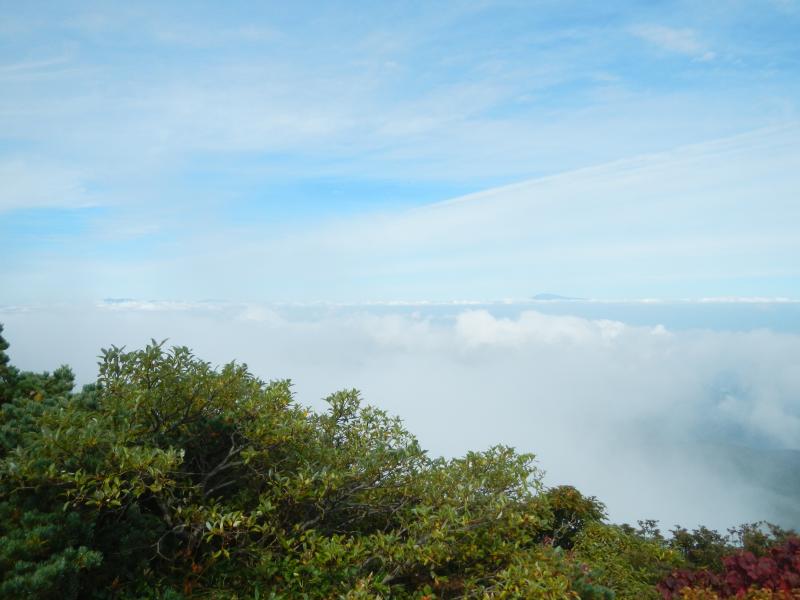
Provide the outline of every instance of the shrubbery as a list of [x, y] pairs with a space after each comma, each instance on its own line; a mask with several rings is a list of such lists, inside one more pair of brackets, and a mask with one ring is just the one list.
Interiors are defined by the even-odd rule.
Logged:
[[[0, 598], [130, 598], [540, 598], [565, 599], [658, 598], [746, 589], [752, 584], [771, 589], [796, 588], [798, 546], [793, 538], [772, 549], [773, 535], [761, 541], [766, 554], [752, 565], [743, 553], [727, 557], [734, 546], [713, 532], [677, 530], [666, 540], [650, 522], [637, 529], [606, 524], [603, 504], [569, 487], [545, 489], [532, 456], [501, 446], [450, 460], [429, 457], [398, 419], [363, 403], [354, 389], [330, 395], [326, 412], [318, 414], [294, 403], [289, 381], [261, 382], [239, 363], [215, 369], [185, 348], [166, 349], [158, 342], [132, 353], [116, 347], [102, 352], [98, 382], [75, 393], [69, 369], [40, 374], [21, 372], [8, 364], [5, 341], [0, 341]], [[732, 588], [733, 572], [745, 577]]]
[[658, 585], [665, 599], [687, 597], [686, 588], [703, 592], [714, 598], [734, 598], [745, 597], [759, 589], [768, 598], [792, 597], [792, 592], [800, 592], [800, 539], [794, 537], [768, 548], [765, 554], [759, 556], [748, 550], [741, 550], [722, 558], [722, 569], [718, 572], [703, 569], [699, 570], [678, 570]]

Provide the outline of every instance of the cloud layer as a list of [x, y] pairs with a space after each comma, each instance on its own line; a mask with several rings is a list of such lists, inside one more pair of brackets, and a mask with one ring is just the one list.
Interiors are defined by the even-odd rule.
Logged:
[[551, 483], [571, 483], [607, 502], [612, 519], [660, 518], [667, 525], [704, 523], [718, 528], [761, 517], [798, 525], [792, 488], [763, 473], [767, 466], [778, 468], [774, 453], [796, 449], [800, 433], [800, 382], [796, 358], [800, 353], [800, 336], [764, 330], [737, 332], [701, 330], [673, 331], [661, 326], [632, 326], [619, 321], [547, 314], [527, 309], [505, 318], [484, 309], [454, 308], [442, 315], [425, 308], [405, 313], [362, 307], [338, 312], [324, 306], [293, 317], [280, 307], [138, 303], [130, 301], [79, 312], [73, 309], [7, 310], [2, 316], [16, 363], [29, 368], [51, 368], [64, 361], [74, 366], [83, 382], [92, 379], [97, 348], [113, 343], [139, 347], [151, 337], [193, 347], [199, 355], [218, 364], [234, 358], [247, 362], [261, 378], [293, 378], [298, 401], [320, 407], [322, 397], [339, 388], [358, 387], [369, 401], [403, 417], [409, 427], [434, 454], [454, 455], [500, 442], [537, 453]]
[[[161, 208], [111, 218], [100, 212], [76, 234], [59, 234], [57, 244], [46, 244], [48, 236], [23, 237], [11, 219], [3, 235], [21, 256], [0, 266], [0, 277], [10, 283], [2, 293], [4, 302], [41, 302], [44, 297], [68, 300], [115, 296], [203, 299], [224, 297], [234, 301], [344, 301], [527, 297], [543, 288], [580, 296], [673, 298], [711, 296], [800, 296], [798, 263], [800, 240], [794, 224], [800, 221], [800, 205], [795, 199], [800, 182], [800, 122], [791, 122], [746, 134], [530, 180], [412, 209], [397, 209], [302, 220], [290, 224], [243, 218], [237, 225], [211, 219], [201, 211]], [[152, 236], [151, 242], [140, 248], [140, 235]], [[171, 226], [159, 222], [167, 210]]]

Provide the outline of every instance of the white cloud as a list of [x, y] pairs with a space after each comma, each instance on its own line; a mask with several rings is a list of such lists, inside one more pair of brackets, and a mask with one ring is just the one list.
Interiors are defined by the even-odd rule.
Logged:
[[39, 74], [45, 73], [49, 71], [51, 67], [57, 66], [61, 66], [68, 62], [67, 56], [59, 56], [53, 58], [37, 60], [32, 60], [0, 64], [0, 80], [17, 75], [34, 73]]
[[153, 36], [161, 43], [178, 45], [193, 48], [203, 48], [242, 43], [259, 44], [279, 41], [283, 35], [276, 29], [267, 26], [245, 25], [234, 27], [205, 27], [174, 23], [168, 25], [152, 24]]
[[588, 341], [596, 341], [609, 342], [619, 335], [625, 328], [623, 323], [606, 320], [589, 321], [585, 319], [568, 316], [556, 316], [546, 315], [533, 311], [524, 311], [517, 320], [495, 318], [486, 309], [462, 312], [456, 319], [456, 333], [468, 347], [485, 346], [520, 346], [533, 341], [552, 344], [565, 343], [584, 343]]
[[698, 302], [711, 304], [728, 303], [751, 304], [764, 304], [787, 303], [798, 303], [800, 300], [784, 297], [749, 297], [726, 296], [722, 297], [713, 297], [701, 298], [697, 300]]
[[[717, 87], [685, 88], [655, 95], [630, 81], [612, 48], [629, 30], [610, 32], [602, 28], [532, 30], [494, 50], [485, 43], [462, 48], [460, 35], [453, 42], [455, 54], [441, 57], [437, 51], [459, 30], [457, 17], [442, 14], [474, 9], [436, 9], [388, 23], [358, 22], [356, 32], [340, 40], [336, 26], [352, 21], [332, 11], [311, 21], [321, 34], [316, 39], [308, 29], [282, 31], [265, 17], [219, 23], [183, 11], [126, 9], [77, 16], [79, 39], [103, 40], [112, 53], [75, 52], [68, 67], [81, 70], [56, 82], [9, 86], [0, 100], [0, 127], [9, 137], [47, 148], [50, 156], [67, 157], [95, 166], [105, 179], [121, 177], [134, 186], [142, 174], [180, 173], [186, 162], [241, 152], [263, 153], [258, 168], [280, 176], [316, 174], [399, 179], [488, 180], [562, 170], [731, 132], [731, 124], [744, 128], [762, 125], [776, 112], [773, 95], [769, 107], [750, 94], [751, 86], [719, 91]], [[645, 24], [633, 30], [669, 51], [707, 59], [711, 52], [692, 30]], [[170, 57], [146, 68], [126, 62], [126, 43]], [[620, 80], [609, 95], [608, 80], [598, 87], [597, 77]], [[530, 52], [510, 52], [508, 48], [526, 44]]]
[[[411, 210], [398, 210], [280, 227], [257, 220], [232, 226], [213, 218], [194, 222], [195, 210], [171, 208], [172, 229], [162, 227], [157, 233], [176, 236], [169, 247], [136, 261], [102, 257], [84, 261], [52, 256], [36, 270], [51, 275], [33, 281], [30, 267], [16, 272], [7, 264], [6, 279], [17, 283], [9, 286], [1, 301], [15, 303], [56, 294], [71, 299], [79, 292], [95, 297], [213, 298], [345, 302], [379, 300], [527, 298], [543, 289], [598, 298], [772, 297], [797, 297], [799, 238], [793, 225], [800, 220], [800, 206], [795, 199], [800, 180], [800, 126], [794, 121], [748, 134], [534, 179]], [[124, 230], [149, 232], [165, 210], [161, 205], [139, 211], [130, 219], [106, 220], [96, 226], [95, 241], [100, 243]], [[60, 180], [39, 175], [28, 177], [32, 189], [57, 187]], [[90, 289], [63, 287], [59, 276], [89, 281]], [[37, 193], [40, 202], [70, 195]], [[25, 178], [14, 176], [10, 187], [24, 187]], [[190, 236], [177, 232], [178, 227], [190, 230]], [[753, 285], [756, 280], [775, 285]]]
[[705, 43], [701, 41], [696, 31], [686, 28], [674, 28], [661, 25], [647, 24], [649, 25], [639, 25], [630, 29], [633, 34], [651, 44], [665, 51], [686, 55], [702, 61], [706, 61], [714, 59], [716, 55]]
[[786, 14], [793, 15], [800, 11], [800, 2], [797, 0], [770, 0], [770, 4], [771, 4], [780, 11]]
[[607, 502], [613, 519], [661, 518], [665, 525], [703, 523], [718, 527], [766, 517], [796, 524], [799, 515], [778, 506], [787, 500], [771, 482], [737, 471], [737, 446], [796, 448], [800, 433], [800, 380], [796, 367], [800, 336], [773, 332], [671, 331], [662, 327], [637, 327], [621, 322], [527, 311], [504, 317], [480, 309], [434, 306], [411, 308], [243, 305], [159, 303], [118, 302], [115, 310], [75, 308], [15, 310], [2, 314], [13, 360], [22, 368], [51, 369], [64, 361], [73, 364], [82, 382], [92, 379], [98, 348], [114, 344], [136, 348], [154, 338], [191, 346], [199, 356], [218, 365], [234, 358], [247, 362], [262, 379], [292, 377], [299, 402], [320, 406], [319, 399], [336, 389], [358, 387], [367, 400], [401, 416], [432, 453], [455, 454], [501, 442], [537, 453], [551, 483], [571, 483]]
[[146, 301], [124, 298], [110, 298], [96, 304], [97, 308], [107, 311], [123, 311], [127, 312], [132, 311], [158, 312], [193, 311], [220, 310], [220, 306], [213, 303], [195, 302], [167, 301], [155, 301], [157, 300]]
[[242, 310], [238, 315], [237, 318], [244, 321], [254, 321], [260, 323], [265, 323], [274, 325], [278, 325], [284, 323], [284, 321], [277, 311], [264, 306], [250, 304], [244, 306]]
[[50, 207], [66, 207], [73, 208], [90, 206], [98, 202], [86, 189], [87, 175], [78, 169], [72, 169], [56, 164], [45, 163], [17, 158], [17, 159], [0, 160], [0, 213], [16, 209]]
[[[262, 232], [256, 229], [242, 251], [231, 245], [212, 256], [197, 255], [208, 269], [218, 261], [232, 278], [230, 284], [248, 279], [227, 265], [245, 265], [249, 271], [256, 255], [263, 281], [280, 281], [287, 298], [304, 293], [292, 288], [300, 272], [316, 278], [317, 299], [355, 300], [376, 296], [376, 288], [360, 289], [351, 286], [377, 279], [385, 299], [464, 297], [487, 298], [496, 290], [513, 297], [527, 297], [543, 288], [617, 297], [631, 293], [625, 288], [630, 282], [654, 295], [678, 297], [684, 294], [673, 282], [746, 278], [752, 273], [789, 277], [798, 270], [790, 257], [800, 252], [800, 241], [792, 225], [800, 216], [800, 206], [794, 200], [800, 169], [800, 149], [797, 124], [792, 124], [733, 138], [519, 183], [408, 211], [342, 220], [263, 242]], [[334, 287], [338, 284], [353, 295], [342, 297]], [[291, 256], [289, 260], [274, 261], [274, 256]], [[239, 239], [250, 237], [240, 231]]]

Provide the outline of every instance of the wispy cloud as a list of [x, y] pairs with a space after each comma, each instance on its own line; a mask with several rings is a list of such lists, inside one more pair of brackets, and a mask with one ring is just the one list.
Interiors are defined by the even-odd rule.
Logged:
[[[291, 273], [325, 274], [325, 281], [338, 278], [343, 282], [383, 280], [388, 272], [395, 275], [381, 286], [389, 296], [442, 297], [438, 279], [443, 277], [454, 297], [490, 297], [499, 277], [504, 281], [504, 295], [519, 297], [533, 293], [531, 286], [557, 290], [592, 289], [595, 294], [631, 295], [629, 285], [662, 290], [669, 297], [686, 297], [677, 281], [746, 279], [749, 272], [796, 274], [790, 257], [800, 250], [800, 241], [790, 224], [799, 216], [793, 199], [800, 157], [797, 124], [665, 153], [537, 179], [406, 212], [358, 218], [317, 228], [285, 239], [248, 244], [242, 253], [232, 248], [217, 257], [227, 264], [242, 264], [246, 256], [260, 256], [267, 279], [285, 279]], [[291, 246], [293, 259], [284, 269], [267, 258]], [[363, 298], [375, 296], [360, 287], [351, 290]], [[699, 205], [703, 207], [703, 222], [693, 225]], [[738, 295], [757, 295], [741, 290]]]
[[[800, 218], [794, 192], [800, 185], [799, 125], [788, 124], [748, 134], [518, 183], [415, 209], [386, 211], [278, 229], [265, 222], [230, 224], [197, 221], [190, 234], [178, 236], [165, 246], [151, 246], [136, 260], [96, 257], [83, 264], [68, 256], [58, 268], [63, 273], [77, 270], [94, 280], [95, 295], [197, 298], [226, 296], [236, 300], [335, 301], [526, 297], [545, 289], [609, 298], [651, 297], [674, 298], [721, 296], [800, 296], [797, 261], [800, 244], [794, 225]], [[184, 226], [191, 215], [176, 211], [174, 227]], [[97, 236], [107, 230], [100, 221]], [[125, 227], [138, 231], [134, 220]]]
[[265, 26], [247, 25], [232, 27], [203, 27], [189, 25], [170, 24], [163, 26], [155, 25], [153, 34], [158, 43], [171, 44], [193, 48], [206, 48], [217, 47], [232, 44], [260, 44], [273, 42], [281, 40], [283, 34], [277, 29]]
[[86, 189], [87, 176], [79, 169], [71, 169], [63, 165], [19, 159], [5, 160], [0, 159], [0, 213], [17, 209], [66, 207], [73, 208], [92, 206], [97, 203], [97, 198], [93, 197]]
[[797, 0], [771, 0], [771, 4], [781, 11], [787, 14], [797, 14], [800, 10], [800, 2]]
[[647, 42], [665, 51], [686, 55], [702, 61], [712, 60], [717, 56], [700, 37], [696, 31], [688, 28], [676, 28], [659, 25], [650, 24], [634, 26], [631, 30], [633, 34]]
[[[67, 81], [9, 86], [0, 99], [0, 128], [15, 139], [46, 148], [54, 161], [69, 158], [99, 167], [105, 178], [136, 184], [138, 173], [179, 178], [185, 165], [213, 158], [218, 170], [239, 152], [255, 156], [262, 169], [264, 186], [277, 176], [301, 177], [309, 173], [354, 178], [469, 180], [481, 185], [620, 158], [764, 125], [775, 115], [752, 98], [751, 71], [728, 72], [724, 84], [743, 93], [721, 93], [711, 72], [703, 88], [679, 77], [681, 66], [659, 67], [660, 78], [650, 78], [652, 56], [618, 52], [627, 46], [630, 30], [663, 49], [702, 59], [712, 52], [700, 27], [673, 28], [662, 25], [581, 26], [554, 8], [533, 15], [531, 28], [507, 27], [505, 21], [528, 22], [528, 9], [486, 5], [386, 14], [373, 8], [357, 20], [335, 10], [319, 10], [316, 14], [259, 12], [244, 20], [234, 9], [223, 14], [137, 7], [74, 14], [26, 15], [33, 25], [27, 36], [12, 36], [6, 64], [19, 66], [38, 62], [24, 59], [25, 45], [40, 41], [33, 31], [47, 32], [51, 47], [70, 48], [70, 64], [52, 66], [78, 70]], [[182, 180], [184, 187], [170, 199], [191, 197], [191, 181]], [[152, 65], [129, 60], [134, 55], [162, 57]], [[653, 95], [662, 78], [674, 87]]]
[[25, 61], [13, 63], [0, 64], [0, 77], [9, 74], [13, 74], [22, 72], [39, 71], [62, 65], [68, 62], [68, 57], [57, 57], [48, 59]]
[[[790, 18], [743, 5], [722, 21], [708, 5], [671, 17], [664, 6], [574, 9], [568, 2], [541, 6], [487, 2], [409, 7], [364, 6], [357, 14], [320, 5], [287, 9], [199, 6], [194, 10], [151, 4], [83, 11], [64, 5], [45, 12], [22, 7], [9, 19], [1, 61], [9, 78], [0, 95], [1, 211], [100, 203], [111, 208], [62, 234], [63, 247], [43, 258], [40, 246], [29, 242], [19, 264], [79, 270], [96, 280], [97, 295], [149, 296], [162, 281], [170, 288], [157, 296], [192, 297], [216, 296], [211, 283], [188, 275], [215, 271], [231, 293], [259, 299], [334, 300], [523, 296], [533, 289], [570, 289], [582, 277], [581, 290], [616, 297], [664, 295], [667, 286], [683, 281], [673, 296], [791, 296], [795, 269], [783, 258], [796, 250], [794, 233], [785, 226], [795, 216], [788, 190], [796, 185], [797, 148], [790, 135], [761, 137], [760, 149], [742, 144], [687, 153], [686, 146], [768, 126], [796, 123], [799, 108]], [[27, 267], [0, 265], [18, 283], [5, 293], [40, 294], [56, 274], [33, 277]], [[491, 191], [467, 201], [411, 214], [394, 207], [421, 205], [483, 188]], [[661, 51], [700, 60], [709, 52], [731, 55], [732, 38], [742, 38], [737, 61], [661, 60]], [[761, 25], [742, 34], [742, 25], [757, 17]], [[707, 283], [749, 279], [737, 287]], [[355, 203], [372, 216], [353, 218]], [[497, 189], [511, 181], [527, 181], [516, 188]], [[37, 224], [28, 237], [48, 235]], [[756, 201], [769, 204], [771, 211], [755, 210]], [[262, 277], [244, 276], [254, 264]], [[660, 52], [639, 52], [645, 42]]]

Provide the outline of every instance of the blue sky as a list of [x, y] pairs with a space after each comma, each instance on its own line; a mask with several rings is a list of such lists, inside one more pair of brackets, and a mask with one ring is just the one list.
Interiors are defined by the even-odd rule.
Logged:
[[[800, 3], [790, 0], [754, 2], [393, 2], [259, 3], [0, 3], [0, 254], [0, 303], [25, 303], [118, 297], [284, 301], [525, 297], [543, 291], [598, 297], [800, 296], [800, 240], [795, 227], [800, 220]], [[479, 192], [455, 203], [436, 203]]]

